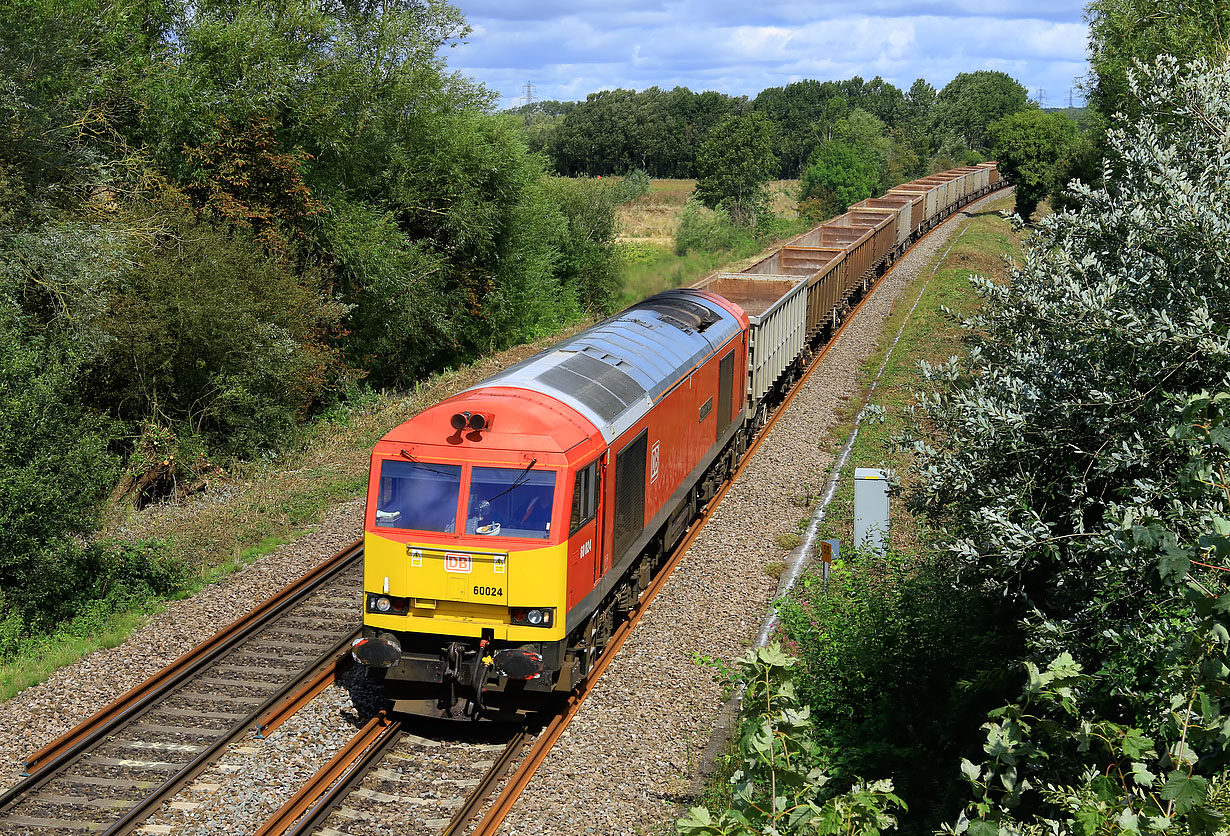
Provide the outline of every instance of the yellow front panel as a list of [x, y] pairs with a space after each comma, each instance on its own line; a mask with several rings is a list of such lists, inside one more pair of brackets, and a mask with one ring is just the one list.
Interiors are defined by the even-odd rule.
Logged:
[[[412, 599], [409, 615], [365, 614], [366, 625], [388, 630], [478, 637], [485, 628], [495, 630], [495, 638], [516, 641], [543, 641], [564, 638], [567, 544], [504, 553], [493, 549], [471, 549], [414, 542], [404, 544], [370, 532], [365, 535], [365, 591]], [[551, 628], [508, 626], [509, 607], [555, 607], [555, 625]]]

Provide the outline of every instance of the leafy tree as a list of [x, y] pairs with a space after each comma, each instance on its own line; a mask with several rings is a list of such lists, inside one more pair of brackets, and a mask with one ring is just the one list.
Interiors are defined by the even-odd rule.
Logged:
[[133, 255], [133, 261], [112, 290], [105, 315], [95, 325], [107, 338], [91, 363], [87, 389], [89, 401], [134, 424], [144, 420], [180, 429], [184, 435], [203, 434], [217, 451], [234, 456], [251, 456], [286, 440], [298, 421], [330, 386], [337, 385], [346, 372], [326, 340], [343, 315], [341, 306], [323, 297], [296, 276], [285, 262], [267, 254], [255, 243], [165, 205], [148, 209], [166, 225], [165, 230]]
[[1003, 118], [988, 126], [987, 132], [992, 154], [998, 162], [1000, 173], [1015, 186], [1016, 211], [1027, 222], [1040, 201], [1055, 188], [1061, 160], [1071, 153], [1078, 140], [1077, 124], [1062, 113], [1045, 113], [1040, 110], [1026, 110]]
[[726, 209], [736, 223], [751, 227], [756, 225], [758, 217], [768, 211], [767, 184], [778, 170], [778, 161], [773, 151], [776, 127], [764, 114], [751, 113], [745, 116], [731, 116], [716, 126], [697, 152], [697, 177], [696, 198], [709, 207]]
[[1091, 0], [1086, 7], [1086, 17], [1090, 32], [1090, 76], [1087, 92], [1089, 106], [1108, 121], [1120, 110], [1133, 117], [1137, 114], [1135, 97], [1131, 95], [1128, 75], [1135, 60], [1149, 62], [1161, 54], [1169, 54], [1183, 63], [1202, 56], [1220, 61], [1230, 54], [1230, 7], [1220, 2], [1173, 0]]
[[838, 122], [834, 129], [834, 137], [818, 146], [812, 156], [804, 173], [800, 196], [801, 211], [814, 220], [823, 220], [845, 211], [850, 205], [873, 195], [882, 193], [889, 185], [889, 159], [894, 150], [894, 144], [886, 134], [886, 125], [866, 111], [855, 109], [848, 118]]
[[936, 124], [940, 129], [952, 132], [970, 149], [986, 148], [986, 130], [991, 123], [1013, 113], [1037, 106], [1029, 100], [1027, 90], [1009, 75], [998, 71], [979, 70], [971, 73], [960, 73], [939, 92], [936, 102]]

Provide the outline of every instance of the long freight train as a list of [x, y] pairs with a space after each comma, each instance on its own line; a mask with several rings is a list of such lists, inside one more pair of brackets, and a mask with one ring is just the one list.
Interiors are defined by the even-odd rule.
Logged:
[[400, 711], [495, 720], [533, 709], [553, 694], [567, 693], [587, 675], [620, 619], [634, 606], [660, 564], [735, 466], [769, 409], [857, 298], [918, 237], [964, 204], [1001, 185], [994, 162], [937, 174], [897, 187], [790, 241], [780, 250], [741, 272], [712, 275], [691, 288], [665, 291], [418, 414], [384, 436], [373, 450], [365, 521], [364, 628], [351, 653], [384, 681]]

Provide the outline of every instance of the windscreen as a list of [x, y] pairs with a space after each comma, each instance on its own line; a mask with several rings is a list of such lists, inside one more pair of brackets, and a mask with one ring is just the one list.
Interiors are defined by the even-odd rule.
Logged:
[[452, 533], [455, 529], [460, 485], [461, 466], [453, 465], [394, 460], [381, 461], [379, 490], [377, 500], [376, 525], [380, 527]]
[[540, 539], [548, 539], [551, 533], [551, 520], [555, 483], [555, 471], [518, 468], [499, 468], [473, 467], [472, 472], [467, 516], [466, 533], [471, 534]]

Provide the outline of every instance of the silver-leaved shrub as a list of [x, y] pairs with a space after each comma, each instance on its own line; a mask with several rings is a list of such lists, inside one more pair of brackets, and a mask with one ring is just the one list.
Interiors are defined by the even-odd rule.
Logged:
[[928, 388], [920, 398], [916, 436], [905, 439], [917, 453], [918, 484], [913, 502], [945, 528], [960, 583], [978, 585], [1001, 601], [1004, 623], [1024, 625], [1023, 660], [1029, 676], [1020, 699], [991, 715], [982, 762], [962, 766], [975, 798], [953, 829], [982, 836], [993, 833], [1212, 832], [1224, 829], [1222, 784], [1212, 779], [1226, 766], [1230, 729], [1230, 586], [1230, 429], [1230, 186], [1230, 63], [1181, 65], [1165, 56], [1131, 74], [1134, 120], [1120, 119], [1107, 136], [1112, 152], [1102, 189], [1072, 184], [1079, 208], [1044, 218], [1007, 283], [976, 282], [987, 304], [966, 322], [972, 348], [966, 358], [923, 369]]

